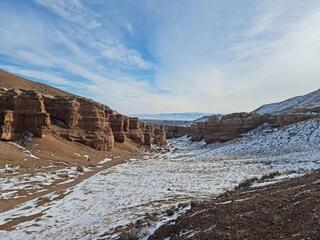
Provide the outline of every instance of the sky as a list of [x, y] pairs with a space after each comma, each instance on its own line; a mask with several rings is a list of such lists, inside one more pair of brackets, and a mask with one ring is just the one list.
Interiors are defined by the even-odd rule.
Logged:
[[320, 0], [314, 0], [171, 0], [0, 0], [0, 68], [34, 80], [42, 82], [103, 103], [125, 114], [169, 112], [200, 112], [223, 113], [246, 111], [251, 111], [263, 104], [280, 101], [298, 95], [302, 95], [320, 88]]

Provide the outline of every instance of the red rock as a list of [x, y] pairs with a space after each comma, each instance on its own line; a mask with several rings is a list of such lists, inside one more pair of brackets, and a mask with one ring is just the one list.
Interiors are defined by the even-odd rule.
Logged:
[[[20, 137], [25, 133], [29, 132], [33, 133], [36, 137], [41, 137], [45, 134], [53, 134], [58, 135], [70, 141], [76, 141], [99, 150], [111, 150], [115, 141], [121, 143], [125, 141], [127, 136], [140, 144], [145, 144], [145, 138], [147, 139], [146, 144], [150, 146], [154, 133], [151, 127], [147, 127], [136, 118], [130, 118], [120, 114], [106, 106], [88, 99], [70, 95], [66, 96], [53, 96], [40, 94], [32, 90], [26, 90], [0, 89], [0, 136], [2, 140], [13, 140]], [[162, 143], [164, 140], [159, 131], [156, 142]]]
[[8, 110], [4, 110], [6, 111], [0, 112], [0, 123], [2, 123], [0, 130], [0, 136], [1, 140], [7, 140], [7, 141], [12, 139], [13, 138], [12, 134], [13, 135], [12, 127], [13, 121], [13, 111]]
[[166, 144], [166, 132], [163, 126], [161, 126], [156, 128], [155, 127], [154, 134], [154, 143], [159, 146], [165, 146]]
[[114, 138], [116, 142], [123, 143], [125, 140], [124, 123], [125, 116], [118, 114], [114, 114], [116, 115], [110, 115], [110, 116], [109, 120], [111, 124], [111, 128], [113, 132]]

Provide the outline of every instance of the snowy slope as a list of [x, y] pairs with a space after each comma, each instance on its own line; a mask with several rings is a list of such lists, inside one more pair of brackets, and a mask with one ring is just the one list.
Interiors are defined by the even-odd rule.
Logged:
[[[212, 144], [207, 147], [211, 149], [207, 153], [196, 156], [199, 160], [211, 158], [227, 159], [245, 159], [256, 162], [262, 162], [276, 168], [277, 170], [285, 172], [292, 171], [306, 171], [311, 169], [320, 168], [320, 120], [309, 120], [277, 129], [273, 129], [267, 125], [264, 125], [251, 132], [250, 132], [243, 137], [223, 144]], [[278, 165], [282, 165], [280, 169]]]
[[[212, 194], [218, 194], [237, 186], [244, 178], [259, 177], [269, 172], [279, 171], [286, 174], [299, 173], [320, 168], [320, 120], [311, 120], [273, 130], [268, 125], [264, 125], [250, 132], [242, 138], [222, 144], [215, 144], [207, 145], [203, 142], [192, 143], [186, 137], [169, 141], [169, 151], [162, 153], [152, 154], [108, 169], [86, 180], [72, 189], [70, 194], [63, 199], [53, 200], [39, 207], [37, 199], [22, 204], [12, 210], [0, 213], [0, 224], [4, 224], [17, 217], [29, 216], [35, 214], [42, 213], [43, 215], [37, 219], [20, 224], [12, 232], [0, 231], [0, 239], [98, 239], [102, 236], [106, 239], [115, 239], [114, 231], [117, 227], [131, 223], [143, 218], [148, 213], [160, 214], [170, 207], [175, 206], [180, 202], [189, 201], [193, 199], [204, 199], [212, 197]], [[46, 196], [49, 200], [55, 198], [54, 193]]]
[[310, 93], [306, 95], [296, 97], [277, 103], [269, 104], [261, 106], [261, 107], [254, 111], [255, 112], [259, 114], [270, 114], [285, 110], [287, 110], [293, 108], [307, 108], [311, 107], [320, 106], [320, 89], [318, 90]]

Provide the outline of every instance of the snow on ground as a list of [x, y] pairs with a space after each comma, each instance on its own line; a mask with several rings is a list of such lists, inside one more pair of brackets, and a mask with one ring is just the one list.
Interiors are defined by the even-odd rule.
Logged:
[[266, 126], [261, 127], [240, 139], [224, 144], [214, 144], [206, 146], [204, 142], [191, 143], [186, 137], [170, 141], [168, 152], [148, 155], [141, 159], [131, 160], [124, 164], [107, 169], [77, 185], [69, 195], [62, 199], [53, 201], [38, 207], [35, 200], [24, 203], [12, 210], [0, 214], [0, 222], [5, 223], [16, 217], [27, 216], [42, 212], [43, 216], [31, 221], [20, 224], [11, 232], [0, 231], [0, 239], [97, 239], [103, 235], [105, 239], [112, 239], [114, 228], [131, 223], [142, 218], [148, 213], [160, 213], [178, 203], [189, 201], [193, 199], [206, 199], [214, 194], [218, 194], [237, 186], [243, 179], [255, 176], [259, 177], [270, 172], [279, 171], [290, 174], [294, 171], [299, 173], [320, 167], [320, 121], [312, 120], [298, 124], [273, 130]]
[[20, 145], [14, 142], [8, 142], [11, 144], [22, 150], [26, 156], [39, 160], [37, 159], [41, 159], [40, 158], [34, 155], [34, 153], [33, 155], [31, 151]]
[[296, 171], [307, 171], [315, 168], [319, 168], [320, 158], [320, 120], [310, 120], [277, 129], [273, 129], [266, 125], [262, 126], [243, 137], [224, 144], [212, 144], [208, 146], [208, 152], [197, 156], [198, 161], [212, 157], [227, 160], [239, 159], [246, 160], [247, 163], [259, 162], [270, 167], [283, 172]]
[[[12, 175], [11, 174], [0, 178], [0, 200], [22, 197], [18, 193], [19, 190], [23, 190], [27, 194], [33, 194], [31, 193], [47, 190], [48, 187], [57, 181], [61, 181], [60, 185], [69, 182], [74, 181], [81, 173], [76, 170], [76, 167], [72, 167], [68, 168], [45, 172], [39, 172], [34, 174]], [[1, 213], [0, 216], [1, 219]]]

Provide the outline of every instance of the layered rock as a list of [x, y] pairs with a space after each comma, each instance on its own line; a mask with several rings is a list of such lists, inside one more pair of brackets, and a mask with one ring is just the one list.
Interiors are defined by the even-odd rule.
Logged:
[[320, 116], [320, 114], [289, 114], [287, 115], [282, 114], [278, 115], [269, 115], [268, 119], [268, 123], [272, 125], [274, 127], [280, 127], [292, 124], [299, 122], [304, 121], [315, 118], [319, 118]]
[[125, 134], [125, 130], [128, 131], [127, 127], [126, 125], [124, 129], [125, 118], [123, 115], [117, 114], [113, 114], [115, 115], [110, 115], [110, 119], [109, 120], [111, 124], [111, 128], [113, 132], [115, 142], [123, 143], [125, 140], [126, 135]]
[[206, 121], [199, 122], [195, 122], [189, 127], [170, 127], [172, 126], [167, 127], [167, 134], [171, 137], [180, 137], [183, 135], [188, 135], [192, 141], [196, 141], [203, 140], [208, 144], [216, 142], [223, 142], [231, 140], [239, 137], [243, 134], [265, 123], [267, 123], [274, 127], [280, 127], [315, 118], [320, 118], [320, 113], [313, 112], [312, 114], [300, 113], [295, 112], [290, 114], [286, 113], [286, 114], [271, 115], [267, 114], [262, 115], [254, 113], [235, 113], [223, 116], [212, 116]]
[[191, 134], [190, 133], [190, 127], [178, 126], [166, 126], [166, 135], [168, 139], [174, 138], [178, 138], [183, 136]]
[[45, 135], [46, 130], [51, 124], [49, 114], [45, 110], [43, 99], [42, 95], [38, 94], [33, 91], [12, 90], [0, 89], [0, 95], [1, 135], [2, 140], [10, 140], [21, 136], [27, 131], [31, 132], [37, 136], [41, 138], [44, 133]]
[[199, 140], [204, 139], [207, 143], [220, 142], [224, 142], [239, 137], [243, 133], [255, 128], [263, 123], [268, 119], [263, 116], [257, 114], [245, 113], [235, 113], [221, 117], [211, 117], [208, 121], [204, 122], [199, 122], [192, 125], [190, 130], [190, 134], [193, 140]]
[[[31, 90], [22, 90], [0, 89], [0, 135], [2, 140], [15, 140], [25, 133], [30, 132], [39, 137], [48, 133], [58, 135], [70, 141], [76, 141], [99, 150], [111, 150], [115, 142], [123, 143], [128, 137], [140, 144], [144, 144], [151, 145], [153, 139], [162, 146], [165, 141], [165, 133], [160, 137], [163, 132], [156, 132], [149, 125], [148, 127], [143, 124], [136, 118], [130, 118], [120, 114], [106, 106], [87, 99], [75, 96], [53, 96], [40, 94]], [[154, 137], [155, 132], [158, 137]]]
[[166, 144], [166, 133], [165, 129], [162, 125], [154, 129], [154, 143], [159, 146], [165, 146]]
[[0, 130], [0, 139], [3, 140], [7, 140], [7, 141], [13, 138], [13, 133], [12, 129], [13, 121], [13, 111], [9, 110], [4, 110], [6, 111], [0, 112], [0, 123], [2, 123]]
[[145, 143], [144, 136], [144, 125], [137, 119], [139, 118], [129, 118], [129, 130], [127, 133], [127, 137], [137, 142], [138, 143], [143, 144]]

